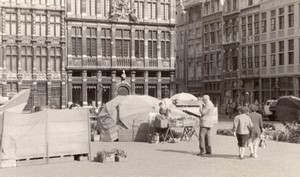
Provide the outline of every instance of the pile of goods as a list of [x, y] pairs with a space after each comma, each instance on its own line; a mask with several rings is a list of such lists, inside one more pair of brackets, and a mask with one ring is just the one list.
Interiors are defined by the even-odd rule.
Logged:
[[120, 149], [116, 149], [116, 148], [109, 151], [103, 150], [97, 152], [97, 155], [94, 160], [98, 162], [104, 163], [111, 162], [120, 162], [125, 160], [126, 157], [127, 159], [127, 154], [125, 153], [126, 152]]
[[218, 129], [217, 131], [217, 135], [234, 136], [233, 130], [231, 129]]
[[284, 142], [296, 143], [300, 144], [300, 125], [294, 125], [288, 124], [288, 126], [287, 124], [283, 130], [279, 130], [265, 129], [264, 134], [265, 134], [267, 139]]

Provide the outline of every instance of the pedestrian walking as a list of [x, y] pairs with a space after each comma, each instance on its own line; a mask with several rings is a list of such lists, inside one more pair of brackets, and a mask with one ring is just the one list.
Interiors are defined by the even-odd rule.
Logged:
[[262, 115], [258, 113], [257, 114], [258, 108], [256, 105], [253, 104], [249, 106], [250, 110], [249, 117], [250, 117], [253, 124], [253, 126], [250, 137], [249, 142], [250, 154], [251, 152], [250, 157], [258, 158], [257, 157], [257, 151], [259, 144], [262, 135], [263, 129]]
[[247, 145], [247, 141], [248, 141], [250, 136], [251, 130], [253, 126], [251, 119], [248, 115], [249, 112], [249, 108], [247, 107], [242, 107], [238, 110], [239, 114], [239, 115], [236, 116], [233, 123], [233, 128], [234, 136], [236, 136], [238, 141], [239, 153], [239, 155], [240, 159], [244, 159], [244, 157], [245, 149]]
[[212, 119], [213, 114], [214, 106], [210, 99], [211, 98], [207, 95], [204, 95], [202, 99], [203, 101], [203, 106], [204, 107], [200, 106], [200, 111], [201, 115], [200, 122], [199, 141], [200, 154], [196, 154], [201, 156], [207, 154], [212, 154], [211, 143], [211, 137], [210, 133], [211, 129], [213, 126], [213, 117]]

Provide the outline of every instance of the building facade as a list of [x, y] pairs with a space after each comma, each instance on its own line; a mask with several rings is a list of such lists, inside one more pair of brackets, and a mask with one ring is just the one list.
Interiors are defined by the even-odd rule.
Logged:
[[137, 94], [144, 94], [153, 96], [159, 98], [169, 97], [174, 94], [176, 88], [175, 77], [175, 52], [174, 50], [176, 42], [175, 35], [175, 12], [176, 2], [171, 0], [116, 0], [112, 1], [106, 0], [68, 0], [66, 20], [67, 28], [67, 63], [66, 67], [67, 73], [67, 96], [68, 104], [77, 103], [83, 105], [100, 104], [108, 101], [118, 95]]
[[223, 48], [222, 43], [223, 45], [222, 15], [223, 10], [221, 4], [219, 0], [211, 0], [203, 3], [203, 7], [202, 24], [203, 28], [202, 32], [203, 40], [203, 54], [202, 52], [203, 60], [202, 58], [203, 64], [203, 93], [210, 95], [211, 98], [214, 104], [220, 107], [223, 100], [222, 95], [222, 84], [223, 62]]
[[202, 59], [202, 11], [202, 2], [195, 0], [187, 0], [183, 1], [181, 0], [177, 0], [177, 24], [176, 28], [177, 34], [176, 60], [176, 69], [177, 91], [180, 92], [185, 91], [193, 94], [197, 96], [202, 94], [202, 78], [203, 72], [202, 68], [203, 64]]
[[50, 106], [53, 108], [62, 108], [66, 107], [65, 91], [66, 85], [65, 78], [66, 74], [64, 65], [66, 48], [64, 19], [65, 15], [65, 2], [58, 0], [51, 0], [46, 2], [46, 0], [2, 0], [0, 4], [0, 78], [1, 82], [0, 87], [0, 95], [7, 97], [11, 97], [19, 91], [23, 89], [32, 89], [28, 106], [28, 110], [33, 106]]

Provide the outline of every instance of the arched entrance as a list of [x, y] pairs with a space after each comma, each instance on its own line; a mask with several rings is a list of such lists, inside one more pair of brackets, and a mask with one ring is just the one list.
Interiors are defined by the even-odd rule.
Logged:
[[123, 96], [129, 95], [129, 89], [127, 88], [128, 87], [123, 86], [119, 87], [117, 91], [117, 95], [125, 95]]

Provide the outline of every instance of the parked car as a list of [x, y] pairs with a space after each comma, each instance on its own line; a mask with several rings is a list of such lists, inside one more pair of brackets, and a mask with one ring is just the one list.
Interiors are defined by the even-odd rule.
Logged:
[[264, 116], [268, 117], [270, 121], [271, 120], [272, 121], [276, 120], [275, 107], [277, 102], [278, 101], [273, 99], [271, 100], [267, 100], [264, 106]]

